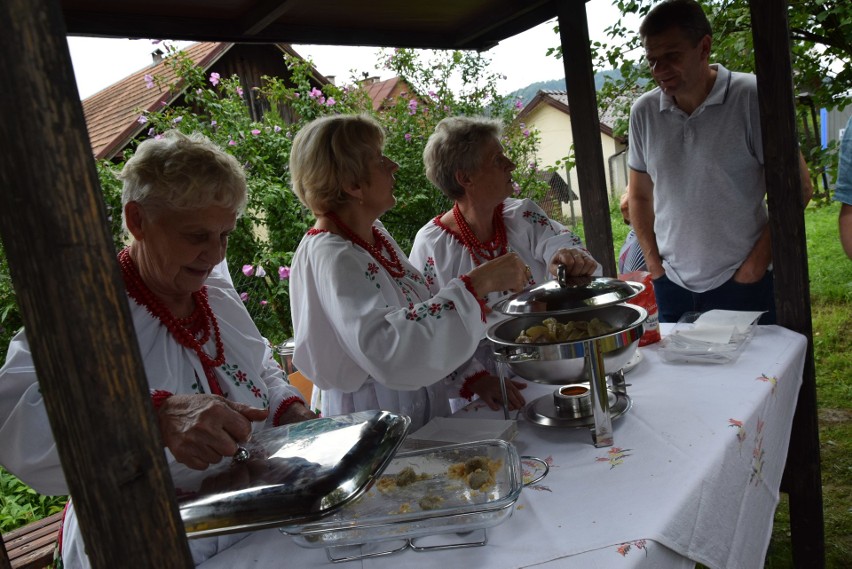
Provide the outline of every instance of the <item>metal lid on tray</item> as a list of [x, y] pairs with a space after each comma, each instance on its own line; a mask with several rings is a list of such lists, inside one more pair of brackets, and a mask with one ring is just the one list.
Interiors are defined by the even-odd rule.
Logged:
[[256, 432], [244, 447], [246, 452], [203, 471], [182, 468], [173, 474], [180, 512], [188, 537], [207, 536], [314, 521], [334, 512], [361, 495], [389, 464], [408, 431], [411, 419], [384, 411], [367, 411], [306, 421]]
[[504, 314], [515, 315], [538, 313], [569, 313], [626, 302], [644, 290], [644, 286], [638, 283], [603, 277], [570, 277], [550, 281], [529, 287], [511, 296], [496, 303], [493, 309]]

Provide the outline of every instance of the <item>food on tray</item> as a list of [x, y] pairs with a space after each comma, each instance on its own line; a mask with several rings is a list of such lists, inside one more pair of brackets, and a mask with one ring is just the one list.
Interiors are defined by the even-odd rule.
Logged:
[[464, 480], [472, 490], [483, 490], [491, 486], [495, 483], [495, 474], [502, 466], [502, 461], [496, 460], [491, 460], [484, 456], [476, 456], [466, 461], [452, 464], [448, 467], [448, 476], [452, 478]]
[[411, 466], [403, 468], [397, 475], [384, 476], [379, 479], [377, 486], [380, 491], [386, 492], [398, 487], [404, 487], [418, 481], [428, 479], [430, 476], [424, 473], [418, 474]]
[[422, 497], [418, 502], [418, 504], [422, 510], [435, 510], [440, 508], [443, 501], [443, 497], [436, 495], [428, 494]]
[[541, 324], [530, 327], [520, 333], [516, 339], [515, 343], [549, 343], [580, 340], [613, 332], [616, 328], [597, 318], [593, 318], [589, 321], [578, 320], [561, 323], [554, 318], [548, 318], [543, 320]]

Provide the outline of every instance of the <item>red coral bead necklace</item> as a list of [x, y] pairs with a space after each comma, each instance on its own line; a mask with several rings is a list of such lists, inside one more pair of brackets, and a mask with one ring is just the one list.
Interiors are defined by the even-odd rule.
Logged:
[[[144, 307], [165, 326], [179, 344], [195, 352], [200, 359], [212, 393], [221, 395], [222, 391], [214, 374], [214, 369], [224, 364], [225, 360], [224, 348], [217, 320], [209, 304], [206, 285], [192, 293], [196, 308], [190, 316], [181, 319], [176, 318], [169, 309], [148, 287], [142, 279], [129, 253], [129, 247], [120, 252], [118, 257], [128, 295], [140, 305]], [[215, 341], [216, 355], [212, 358], [202, 349], [210, 337], [211, 324]]]
[[507, 253], [507, 237], [503, 214], [503, 203], [498, 204], [494, 210], [492, 221], [494, 229], [494, 236], [490, 242], [483, 243], [477, 238], [462, 214], [457, 202], [455, 203], [452, 210], [463, 245], [468, 249], [475, 264], [479, 266], [483, 260], [493, 260]]
[[[323, 214], [336, 225], [344, 235], [354, 243], [369, 252], [387, 271], [393, 278], [399, 278], [405, 275], [405, 269], [395, 250], [389, 241], [375, 226], [371, 226], [372, 234], [378, 246], [368, 243], [358, 235], [342, 221], [336, 213], [332, 212], [328, 212]], [[387, 252], [388, 258], [383, 254], [383, 250]]]

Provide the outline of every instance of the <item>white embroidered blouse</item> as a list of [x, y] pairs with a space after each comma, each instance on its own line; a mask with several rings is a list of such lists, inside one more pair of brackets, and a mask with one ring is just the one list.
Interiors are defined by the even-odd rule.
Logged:
[[301, 241], [293, 260], [290, 278], [291, 309], [295, 333], [294, 365], [315, 384], [313, 408], [319, 395], [320, 412], [325, 416], [374, 409], [381, 409], [410, 416], [414, 430], [434, 417], [450, 414], [448, 391], [457, 396], [458, 389], [446, 376], [471, 357], [485, 331], [479, 304], [460, 279], [448, 279], [444, 287], [431, 293], [423, 277], [410, 263], [379, 221], [375, 226], [385, 233], [403, 264], [406, 275], [394, 279], [370, 253], [340, 236], [324, 231], [311, 231]]

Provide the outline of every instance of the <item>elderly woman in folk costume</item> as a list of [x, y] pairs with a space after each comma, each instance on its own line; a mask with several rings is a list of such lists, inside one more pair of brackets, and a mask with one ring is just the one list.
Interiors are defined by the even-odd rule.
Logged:
[[[443, 287], [430, 292], [422, 275], [411, 264], [377, 218], [394, 206], [393, 184], [398, 165], [383, 154], [384, 134], [380, 125], [368, 116], [329, 116], [306, 125], [294, 138], [290, 165], [294, 193], [318, 218], [298, 247], [292, 265], [290, 292], [295, 335], [294, 365], [315, 383], [314, 397], [319, 396], [322, 415], [347, 413], [370, 409], [383, 409], [411, 416], [413, 429], [435, 417], [450, 414], [449, 398], [458, 396], [459, 387], [445, 377], [471, 357], [485, 331], [485, 316], [480, 297], [494, 291], [521, 290], [525, 284], [524, 263], [513, 253], [449, 278]], [[498, 381], [489, 387], [499, 393]]]
[[[454, 202], [453, 208], [432, 220], [417, 232], [410, 257], [412, 263], [424, 274], [432, 290], [437, 290], [456, 277], [486, 262], [510, 254], [517, 254], [527, 266], [527, 286], [542, 283], [555, 274], [558, 263], [566, 266], [568, 276], [600, 275], [601, 267], [584, 248], [579, 237], [550, 218], [532, 200], [511, 198], [514, 192], [512, 173], [516, 166], [504, 153], [501, 143], [502, 128], [501, 121], [478, 117], [449, 117], [438, 123], [424, 150], [424, 162], [428, 179]], [[464, 386], [462, 392], [466, 398], [452, 402], [454, 408], [466, 403], [476, 393], [481, 382], [493, 383], [497, 371], [488, 344], [484, 340], [475, 357], [458, 371]], [[511, 381], [506, 383], [510, 405], [517, 408], [525, 403], [519, 391], [525, 383]], [[497, 409], [499, 400], [480, 396], [492, 408]], [[488, 296], [487, 303], [491, 304], [504, 294], [496, 292]], [[500, 316], [492, 314], [491, 321]]]
[[[133, 242], [117, 255], [129, 298], [131, 313], [167, 458], [172, 474], [189, 469], [202, 470], [233, 455], [253, 431], [316, 417], [305, 406], [297, 391], [286, 382], [268, 347], [232, 286], [224, 261], [228, 239], [247, 201], [246, 179], [238, 162], [201, 135], [186, 136], [174, 130], [162, 138], [145, 140], [123, 169], [123, 217]], [[5, 365], [0, 370], [0, 463], [35, 489], [44, 494], [68, 494], [68, 490], [51, 433], [24, 330], [11, 341]], [[89, 567], [73, 506], [68, 506], [62, 532], [61, 555], [65, 567]], [[200, 539], [189, 542], [197, 564], [247, 534]]]

